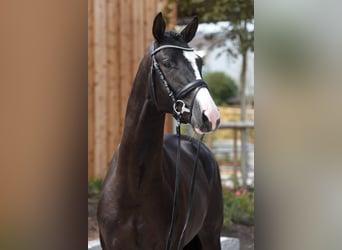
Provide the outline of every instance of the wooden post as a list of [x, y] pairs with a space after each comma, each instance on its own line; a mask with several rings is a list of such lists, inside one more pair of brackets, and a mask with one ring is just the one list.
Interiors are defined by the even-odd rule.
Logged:
[[233, 170], [234, 184], [234, 188], [235, 186], [235, 181], [237, 181], [237, 169], [238, 165], [237, 152], [237, 130], [238, 132], [237, 128], [233, 128], [233, 133], [234, 137], [233, 142], [233, 153], [234, 157], [233, 155], [234, 161]]
[[210, 134], [209, 134], [205, 137], [207, 137], [207, 145], [210, 150], [212, 149], [213, 138], [212, 140], [213, 136], [211, 132]]
[[[220, 129], [233, 129], [234, 133], [234, 178], [237, 176], [237, 168], [238, 164], [237, 155], [237, 132], [240, 131], [240, 138], [242, 133], [242, 131], [247, 131], [248, 134], [248, 128], [254, 128], [254, 122], [252, 121], [239, 121], [237, 122], [221, 122]], [[245, 171], [242, 166], [242, 162], [241, 165], [241, 171], [242, 175], [246, 174], [242, 177], [245, 178], [243, 185], [246, 184], [247, 177], [247, 170]], [[244, 158], [247, 159], [247, 158], [248, 157]]]
[[104, 167], [107, 166], [107, 115], [106, 111], [107, 103], [107, 42], [107, 33], [106, 26], [107, 22], [106, 17], [106, 0], [96, 0], [94, 7], [94, 66], [95, 70], [94, 79], [94, 119], [95, 133], [94, 164], [94, 175], [97, 176], [102, 177]]

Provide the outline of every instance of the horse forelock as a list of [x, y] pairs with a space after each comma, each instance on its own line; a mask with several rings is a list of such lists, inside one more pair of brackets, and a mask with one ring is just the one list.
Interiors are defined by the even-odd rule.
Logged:
[[160, 42], [159, 46], [160, 45], [175, 45], [188, 48], [189, 46], [184, 39], [179, 33], [172, 31], [166, 31], [164, 34], [164, 36]]

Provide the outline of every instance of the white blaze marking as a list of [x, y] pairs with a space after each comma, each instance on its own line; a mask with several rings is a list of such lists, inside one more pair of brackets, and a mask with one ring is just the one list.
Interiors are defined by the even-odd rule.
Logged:
[[[207, 88], [201, 88], [198, 92], [196, 96], [196, 100], [197, 100], [200, 106], [202, 112], [206, 115], [208, 119], [212, 124], [212, 130], [215, 130], [217, 121], [220, 117], [220, 114], [217, 107], [214, 102]], [[183, 54], [185, 57], [190, 63], [194, 71], [195, 76], [197, 80], [202, 79], [202, 78], [197, 65], [196, 60], [198, 57], [195, 52], [189, 51], [183, 51]], [[197, 129], [196, 130], [197, 132], [201, 132]]]
[[191, 64], [195, 74], [196, 80], [201, 79], [202, 79], [202, 78], [197, 65], [196, 62], [197, 57], [198, 59], [198, 55], [195, 54], [197, 53], [190, 51], [183, 51], [183, 54], [185, 57], [190, 63]]
[[201, 88], [198, 92], [196, 98], [199, 104], [201, 109], [207, 117], [208, 119], [212, 124], [212, 130], [215, 130], [216, 128], [216, 123], [219, 118], [220, 118], [220, 114], [217, 107], [214, 102], [207, 88]]

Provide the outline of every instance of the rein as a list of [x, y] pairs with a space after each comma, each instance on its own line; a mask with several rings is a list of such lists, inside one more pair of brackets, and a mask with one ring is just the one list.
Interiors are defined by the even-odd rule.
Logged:
[[[174, 225], [176, 218], [176, 212], [177, 202], [179, 187], [180, 173], [179, 175], [180, 161], [180, 151], [181, 135], [180, 124], [181, 126], [180, 119], [177, 122], [176, 130], [178, 139], [177, 142], [176, 171], [175, 186], [173, 201], [172, 214], [167, 243], [166, 246], [166, 250], [169, 250], [171, 246], [171, 242], [172, 238]], [[204, 134], [202, 134], [199, 141], [198, 141], [195, 160], [194, 162], [190, 188], [188, 196], [187, 208], [186, 213], [186, 217], [185, 221], [180, 238], [179, 238], [177, 250], [180, 250], [183, 240], [183, 238], [189, 222], [190, 215], [192, 204], [192, 200], [194, 192], [194, 188], [197, 165], [199, 154], [201, 143], [204, 137]]]
[[[176, 170], [175, 185], [175, 189], [173, 199], [173, 203], [171, 221], [169, 229], [168, 237], [166, 245], [166, 250], [169, 250], [171, 246], [171, 242], [173, 234], [174, 224], [176, 220], [176, 212], [178, 195], [179, 191], [180, 171], [180, 154], [181, 132], [180, 127], [182, 114], [186, 112], [192, 115], [192, 109], [195, 98], [199, 89], [203, 87], [207, 88], [207, 84], [202, 80], [196, 80], [184, 86], [177, 94], [168, 83], [155, 58], [155, 54], [162, 50], [167, 48], [180, 49], [186, 51], [193, 51], [193, 48], [189, 48], [172, 45], [165, 45], [153, 50], [151, 54], [152, 58], [152, 72], [157, 71], [159, 75], [160, 79], [164, 86], [173, 103], [173, 109], [174, 115], [177, 121], [176, 131], [178, 139], [177, 142]], [[185, 222], [178, 243], [177, 249], [180, 250], [183, 240], [189, 221], [192, 204], [192, 201], [194, 190], [195, 179], [199, 154], [201, 143], [204, 137], [204, 133], [198, 142], [195, 160], [194, 162], [192, 175], [189, 193], [188, 198]], [[187, 94], [196, 89], [197, 87], [195, 94], [191, 103], [190, 109], [186, 107], [185, 103], [181, 98], [185, 97]], [[152, 95], [157, 107], [157, 102], [156, 98], [155, 89], [154, 75], [152, 73]]]

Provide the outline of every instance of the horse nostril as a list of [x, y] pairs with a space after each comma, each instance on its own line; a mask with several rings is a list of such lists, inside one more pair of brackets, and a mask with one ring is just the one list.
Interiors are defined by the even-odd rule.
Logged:
[[220, 120], [219, 118], [216, 122], [216, 128], [218, 128], [220, 124]]
[[206, 113], [206, 111], [202, 112], [202, 123], [203, 121], [201, 128], [203, 129], [202, 131], [208, 132], [217, 129], [220, 123], [220, 119], [210, 119]]
[[208, 121], [209, 121], [207, 115], [206, 117], [204, 110], [202, 113], [202, 119], [204, 123]]
[[209, 120], [207, 116], [206, 117], [205, 112], [202, 113], [202, 117], [203, 125], [200, 127], [202, 127], [202, 131], [207, 132], [211, 131], [212, 129], [212, 124]]

